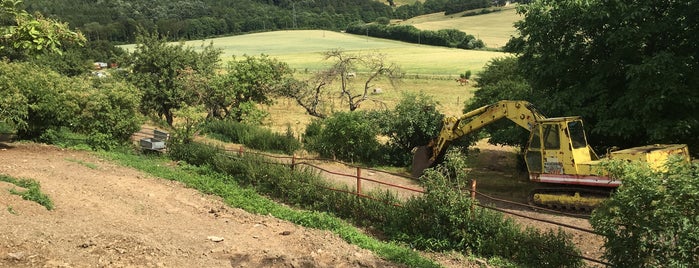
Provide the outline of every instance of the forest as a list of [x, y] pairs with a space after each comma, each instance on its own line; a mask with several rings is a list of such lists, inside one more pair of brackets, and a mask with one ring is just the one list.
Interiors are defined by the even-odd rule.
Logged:
[[69, 23], [70, 27], [79, 29], [89, 41], [104, 40], [122, 43], [133, 43], [140, 27], [148, 31], [157, 30], [162, 34], [173, 40], [184, 40], [200, 39], [206, 37], [288, 29], [311, 29], [344, 30], [351, 24], [372, 22], [380, 18], [401, 18], [437, 12], [449, 12], [454, 13], [468, 9], [485, 7], [502, 1], [470, 0], [428, 0], [398, 7], [392, 7], [393, 1], [359, 0], [334, 1], [328, 0], [215, 0], [172, 1], [160, 0], [99, 0], [95, 1], [79, 0], [54, 1], [49, 0], [25, 0], [23, 9], [31, 13], [38, 12], [50, 18]]

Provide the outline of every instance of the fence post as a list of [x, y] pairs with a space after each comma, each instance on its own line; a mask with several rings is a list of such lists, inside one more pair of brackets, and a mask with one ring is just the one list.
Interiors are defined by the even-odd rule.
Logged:
[[357, 195], [361, 195], [361, 169], [362, 168], [358, 167], [355, 169], [357, 170], [356, 175], [357, 173], [357, 191], [356, 189]]
[[239, 147], [238, 155], [240, 156], [244, 155], [243, 154], [244, 149], [242, 145], [241, 147]]
[[471, 205], [471, 216], [474, 217], [475, 212], [476, 192], [476, 188], [477, 182], [474, 178], [472, 181], [471, 179], [470, 195], [472, 200]]
[[292, 154], [291, 165], [291, 170], [294, 170], [295, 168], [295, 163], [296, 161], [295, 154]]

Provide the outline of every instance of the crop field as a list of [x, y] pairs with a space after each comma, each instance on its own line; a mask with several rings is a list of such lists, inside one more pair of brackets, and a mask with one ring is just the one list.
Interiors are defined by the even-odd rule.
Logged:
[[448, 15], [441, 13], [430, 14], [416, 17], [397, 23], [412, 25], [421, 30], [435, 30], [451, 28], [460, 30], [483, 40], [487, 47], [496, 48], [504, 46], [511, 37], [516, 34], [514, 23], [522, 18], [516, 12], [514, 4], [509, 6], [489, 9], [501, 9], [501, 11], [480, 15], [462, 17], [463, 13], [459, 13]]
[[[330, 31], [316, 30], [297, 30], [295, 31], [278, 31], [217, 38], [185, 42], [186, 46], [198, 48], [204, 45], [212, 44], [223, 51], [222, 60], [226, 61], [231, 60], [233, 56], [239, 57], [245, 55], [253, 56], [263, 54], [271, 56], [289, 64], [293, 68], [302, 71], [307, 70], [312, 71], [322, 69], [330, 64], [323, 60], [322, 52], [339, 49], [349, 52], [360, 53], [378, 52], [386, 55], [387, 61], [397, 63], [406, 74], [437, 75], [457, 75], [467, 70], [477, 73], [490, 58], [506, 55], [500, 52], [467, 50], [428, 46]], [[133, 51], [135, 45], [126, 45], [122, 48]]]

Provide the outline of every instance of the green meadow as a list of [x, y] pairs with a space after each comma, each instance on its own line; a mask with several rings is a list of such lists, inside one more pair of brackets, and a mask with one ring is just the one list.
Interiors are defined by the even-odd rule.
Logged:
[[[296, 30], [292, 31], [276, 31], [185, 42], [186, 46], [198, 48], [204, 45], [212, 45], [223, 50], [222, 61], [229, 61], [235, 56], [266, 54], [289, 64], [292, 68], [302, 71], [313, 71], [323, 69], [331, 64], [323, 59], [323, 52], [335, 49], [339, 49], [354, 53], [371, 53], [375, 52], [385, 54], [387, 61], [397, 63], [406, 74], [415, 74], [439, 76], [457, 76], [467, 70], [478, 73], [489, 59], [504, 55], [500, 52], [467, 50], [421, 45], [331, 31], [317, 30]], [[124, 45], [125, 49], [133, 51], [135, 45]]]
[[[516, 31], [513, 24], [523, 18], [515, 12], [516, 5], [510, 5], [504, 7], [488, 8], [492, 10], [500, 9], [501, 11], [475, 16], [462, 16], [465, 12], [447, 15], [443, 13], [437, 13], [420, 16], [403, 21], [397, 22], [397, 24], [405, 24], [412, 25], [421, 30], [457, 29], [472, 35], [484, 41], [487, 47], [496, 48], [504, 46], [510, 38], [512, 36], [516, 35]], [[472, 10], [469, 12], [477, 12], [480, 10]]]

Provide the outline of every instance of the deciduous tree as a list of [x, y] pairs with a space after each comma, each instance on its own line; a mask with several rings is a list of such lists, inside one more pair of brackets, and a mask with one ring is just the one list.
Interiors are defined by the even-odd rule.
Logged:
[[67, 24], [56, 20], [43, 17], [40, 13], [33, 15], [20, 8], [22, 1], [16, 0], [1, 0], [0, 5], [0, 58], [6, 57], [12, 60], [20, 60], [42, 54], [47, 52], [52, 53], [62, 53], [63, 46], [69, 43], [83, 44], [85, 39], [80, 32], [75, 32], [70, 29]]
[[580, 115], [586, 120], [590, 142], [594, 145], [605, 147], [615, 145], [625, 147], [654, 143], [688, 143], [695, 154], [699, 151], [699, 64], [699, 42], [694, 41], [699, 34], [699, 2], [675, 0], [664, 1], [642, 0], [635, 1], [613, 0], [574, 1], [540, 0], [517, 8], [525, 18], [515, 25], [521, 35], [513, 40], [509, 48], [519, 52], [520, 66], [536, 94], [543, 97], [534, 102], [549, 114]]
[[213, 76], [221, 51], [210, 46], [204, 46], [199, 53], [191, 47], [184, 47], [184, 44], [169, 44], [155, 32], [139, 36], [136, 49], [129, 58], [133, 73], [127, 76], [128, 80], [138, 87], [143, 93], [143, 99], [141, 105], [142, 113], [156, 112], [159, 116], [164, 116], [168, 124], [172, 126], [174, 118], [173, 111], [187, 105], [194, 104], [200, 101], [196, 92], [202, 91], [202, 89], [188, 87], [196, 85], [201, 85], [201, 83], [184, 83], [177, 78], [186, 70], [201, 76]]

